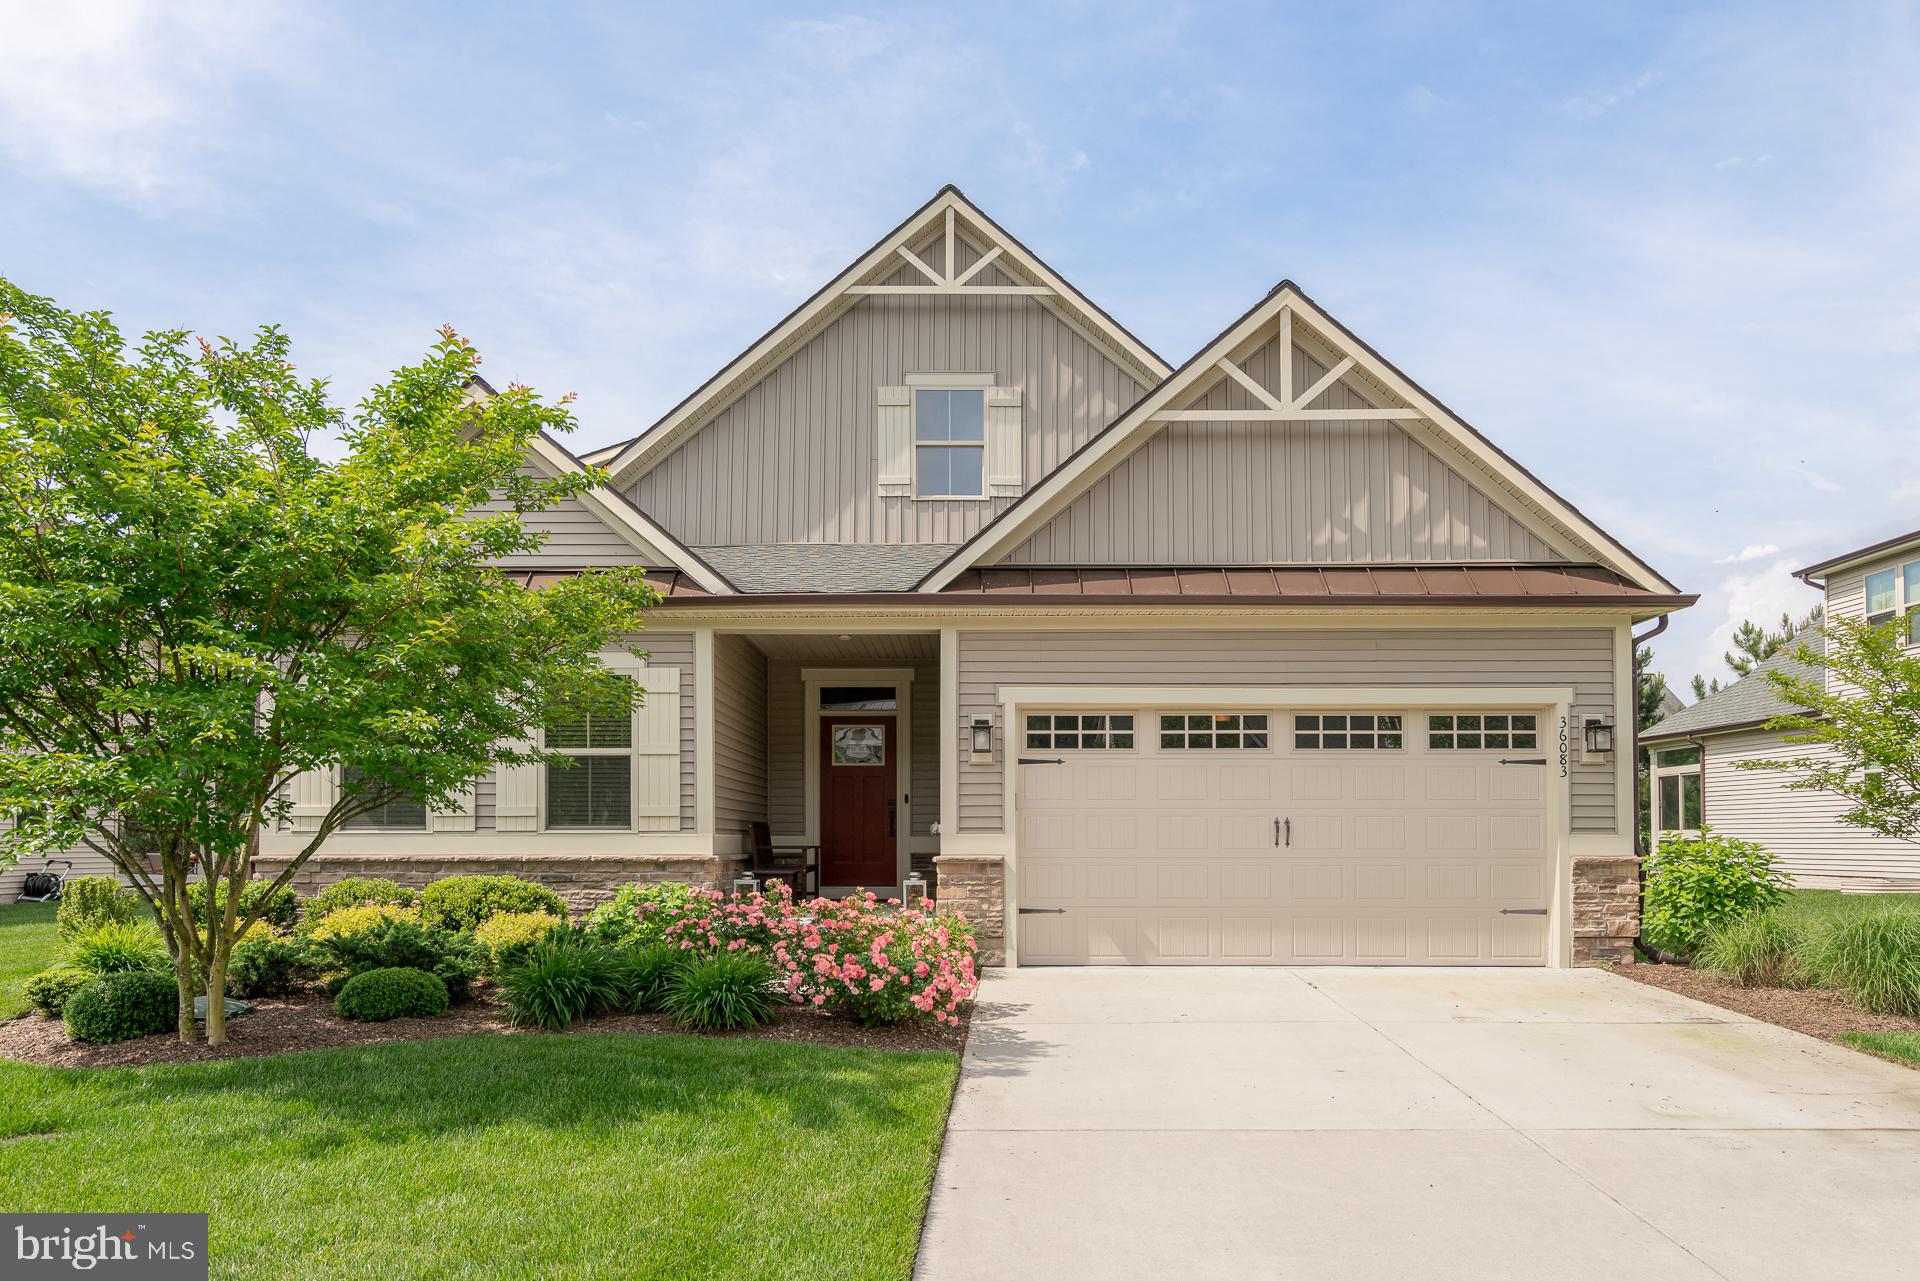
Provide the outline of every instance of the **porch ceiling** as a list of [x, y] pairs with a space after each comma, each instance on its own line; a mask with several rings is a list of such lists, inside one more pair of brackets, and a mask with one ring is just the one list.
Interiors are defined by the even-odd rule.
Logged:
[[769, 658], [856, 664], [879, 662], [938, 661], [939, 639], [937, 633], [897, 634], [851, 633], [846, 638], [830, 633], [750, 633], [746, 638]]

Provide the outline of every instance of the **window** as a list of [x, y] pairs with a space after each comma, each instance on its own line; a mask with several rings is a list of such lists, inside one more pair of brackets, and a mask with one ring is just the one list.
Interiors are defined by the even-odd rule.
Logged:
[[1660, 751], [1657, 755], [1656, 766], [1661, 768], [1694, 765], [1698, 765], [1700, 758], [1700, 749], [1695, 747], [1680, 749], [1671, 749]]
[[[424, 830], [427, 826], [427, 812], [424, 803], [412, 797], [397, 794], [389, 798], [379, 806], [347, 821], [343, 826], [345, 830], [382, 830], [389, 829]], [[348, 791], [354, 790], [364, 775], [356, 766], [346, 765], [342, 767], [342, 789]]]
[[545, 747], [564, 752], [572, 765], [552, 764], [546, 770], [547, 825], [551, 828], [631, 828], [633, 772], [632, 755], [633, 733], [630, 715], [603, 716], [584, 714], [577, 718], [548, 724], [545, 731]]
[[833, 727], [831, 739], [831, 763], [836, 766], [882, 766], [886, 763], [885, 740], [885, 727], [881, 725], [838, 725]]
[[1134, 746], [1134, 717], [1130, 714], [1033, 714], [1025, 717], [1025, 745], [1028, 749], [1081, 750], [1131, 750]]
[[842, 687], [826, 686], [820, 690], [820, 709], [824, 712], [897, 710], [898, 704], [897, 688], [893, 686], [856, 686]]
[[1887, 622], [1903, 612], [1908, 620], [1906, 644], [1920, 644], [1920, 560], [1867, 575], [1865, 579], [1866, 614], [1868, 623], [1876, 626]]
[[1159, 716], [1159, 740], [1161, 749], [1180, 750], [1231, 750], [1264, 749], [1269, 746], [1269, 716], [1264, 713], [1170, 713]]
[[1294, 718], [1294, 744], [1297, 749], [1321, 750], [1366, 749], [1396, 750], [1403, 747], [1402, 718], [1399, 714], [1351, 713], [1324, 713], [1320, 714], [1297, 714]]
[[1701, 780], [1697, 771], [1681, 774], [1663, 774], [1658, 779], [1659, 800], [1657, 820], [1659, 832], [1698, 831], [1701, 826]]
[[1429, 715], [1428, 720], [1429, 748], [1437, 750], [1529, 749], [1538, 747], [1537, 720], [1535, 714], [1452, 713]]
[[917, 497], [981, 498], [985, 496], [985, 389], [981, 387], [963, 388], [920, 388], [915, 389], [913, 412], [915, 491]]

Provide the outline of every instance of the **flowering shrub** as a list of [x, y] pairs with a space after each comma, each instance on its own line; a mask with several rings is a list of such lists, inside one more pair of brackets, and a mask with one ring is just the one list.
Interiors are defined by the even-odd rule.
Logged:
[[592, 910], [585, 926], [595, 940], [603, 944], [643, 946], [661, 941], [667, 927], [690, 911], [700, 891], [682, 882], [632, 883], [618, 887], [611, 900]]
[[682, 917], [666, 927], [667, 945], [698, 953], [747, 951], [764, 955], [772, 964], [775, 983], [790, 1002], [848, 1014], [863, 1024], [890, 1023], [917, 1016], [957, 1025], [959, 1008], [977, 989], [974, 931], [962, 916], [939, 916], [864, 892], [840, 900], [818, 899], [797, 903], [783, 885], [771, 892], [727, 895], [699, 890]]

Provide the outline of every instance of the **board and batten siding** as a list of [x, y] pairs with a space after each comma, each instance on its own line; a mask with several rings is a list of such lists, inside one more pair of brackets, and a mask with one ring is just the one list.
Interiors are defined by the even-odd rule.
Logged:
[[1774, 852], [1797, 880], [1810, 885], [1871, 882], [1879, 880], [1920, 881], [1920, 844], [1887, 838], [1839, 821], [1851, 805], [1831, 792], [1788, 789], [1785, 784], [1793, 775], [1780, 771], [1739, 769], [1738, 762], [1828, 754], [1827, 747], [1785, 744], [1785, 731], [1760, 731], [1704, 736], [1705, 820], [1719, 834], [1758, 842]]
[[[1006, 564], [1232, 564], [1549, 561], [1561, 559], [1550, 546], [1485, 492], [1393, 423], [1343, 422], [1237, 423], [1178, 422], [1166, 425], [1003, 559]], [[1233, 410], [1261, 408], [1244, 387], [1224, 380], [1191, 408]], [[1255, 382], [1278, 392], [1278, 338], [1258, 349], [1241, 367]], [[1371, 404], [1341, 381], [1314, 399], [1313, 408], [1365, 408]], [[1327, 368], [1295, 346], [1294, 386], [1311, 387]]]
[[[689, 546], [727, 546], [790, 542], [855, 543], [961, 543], [1016, 499], [923, 500], [879, 494], [877, 389], [901, 384], [914, 373], [989, 373], [998, 386], [1021, 388], [1022, 475], [1027, 486], [1048, 472], [1137, 399], [1143, 389], [1123, 368], [1033, 298], [1003, 296], [975, 298], [948, 296], [868, 296], [817, 334], [626, 490], [638, 506]], [[937, 239], [919, 251], [939, 270], [941, 253]], [[975, 279], [983, 284], [1005, 282], [991, 264]], [[920, 276], [905, 265], [891, 283], [913, 283]], [[954, 257], [962, 270], [977, 256], [965, 246]]]
[[768, 660], [745, 637], [720, 633], [714, 640], [714, 801], [716, 822], [726, 829], [769, 819], [768, 740]]
[[[576, 497], [565, 497], [546, 510], [521, 515], [521, 524], [546, 536], [544, 544], [536, 550], [501, 558], [493, 562], [501, 567], [519, 569], [574, 568], [593, 566], [624, 566], [663, 567], [672, 563], [655, 549], [643, 549], [613, 529]], [[506, 503], [496, 499], [474, 510], [477, 516], [508, 511]], [[545, 476], [538, 468], [522, 467], [523, 474]], [[608, 501], [620, 501], [608, 494]]]
[[[1035, 685], [1282, 687], [1567, 686], [1575, 691], [1569, 719], [1577, 726], [1583, 715], [1614, 716], [1614, 632], [1609, 629], [1488, 629], [1464, 630], [1249, 630], [961, 631], [959, 641], [959, 710], [963, 722], [975, 714], [998, 717], [1001, 686]], [[1598, 833], [1618, 831], [1614, 764], [1585, 763], [1575, 754], [1570, 770], [1572, 831]], [[1002, 765], [975, 766], [962, 762], [959, 783], [960, 830], [989, 833], [1005, 830]]]
[[[767, 740], [770, 819], [776, 838], [797, 838], [806, 832], [805, 786], [806, 714], [802, 669], [833, 666], [815, 661], [776, 658], [769, 662]], [[928, 836], [939, 813], [939, 734], [940, 680], [938, 659], [917, 659], [900, 664], [914, 669], [910, 700], [911, 776], [907, 790], [911, 799], [910, 836]]]

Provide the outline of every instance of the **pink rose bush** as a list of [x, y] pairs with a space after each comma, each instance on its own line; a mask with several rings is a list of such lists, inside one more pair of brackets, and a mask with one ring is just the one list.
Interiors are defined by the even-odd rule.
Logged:
[[844, 1013], [869, 1026], [920, 1017], [958, 1025], [960, 1007], [977, 989], [974, 934], [964, 917], [902, 906], [898, 899], [882, 900], [869, 891], [838, 900], [819, 898], [797, 902], [784, 885], [769, 893], [727, 894], [698, 890], [682, 916], [668, 925], [663, 939], [670, 946], [698, 953], [753, 951], [765, 955], [786, 998], [793, 1003]]

